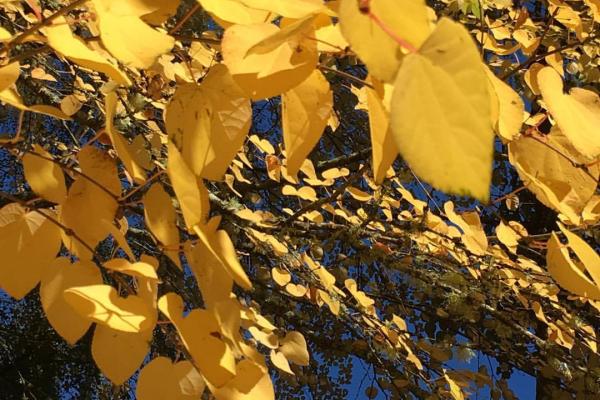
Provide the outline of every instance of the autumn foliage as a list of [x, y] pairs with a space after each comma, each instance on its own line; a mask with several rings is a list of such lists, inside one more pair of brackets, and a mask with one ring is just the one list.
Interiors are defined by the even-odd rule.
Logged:
[[[0, 288], [17, 300], [39, 292], [39, 303], [50, 326], [69, 346], [88, 339], [93, 361], [117, 391], [134, 393], [140, 400], [213, 398], [224, 400], [291, 398], [310, 392], [343, 399], [322, 377], [336, 378], [322, 366], [349, 365], [358, 358], [374, 368], [366, 397], [463, 399], [484, 387], [493, 398], [512, 396], [506, 381], [514, 368], [538, 378], [538, 396], [599, 395], [600, 375], [596, 333], [600, 314], [600, 259], [593, 242], [600, 217], [600, 96], [599, 2], [591, 0], [566, 2], [556, 0], [519, 6], [507, 1], [323, 0], [105, 0], [45, 1], [1, 1], [0, 100], [7, 120], [16, 121], [14, 130], [1, 138], [3, 187], [12, 187], [0, 193]], [[463, 351], [496, 357], [502, 371], [452, 369], [453, 353]], [[542, 225], [530, 222], [541, 213], [552, 216]], [[521, 195], [537, 208], [518, 204]]]

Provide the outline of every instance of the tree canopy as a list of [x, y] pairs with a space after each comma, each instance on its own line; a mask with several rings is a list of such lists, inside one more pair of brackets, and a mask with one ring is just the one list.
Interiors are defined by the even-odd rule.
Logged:
[[[515, 370], [535, 378], [537, 399], [596, 398], [600, 393], [600, 361], [596, 336], [600, 323], [600, 257], [597, 250], [600, 197], [596, 190], [600, 173], [600, 5], [599, 1], [444, 0], [73, 0], [0, 0], [0, 186], [0, 396], [5, 399], [99, 398], [256, 400], [312, 398], [346, 399], [358, 364], [369, 378], [352, 394], [366, 398], [463, 399], [483, 393], [494, 399], [515, 399], [508, 381]], [[470, 369], [460, 363], [481, 355], [495, 360]]]

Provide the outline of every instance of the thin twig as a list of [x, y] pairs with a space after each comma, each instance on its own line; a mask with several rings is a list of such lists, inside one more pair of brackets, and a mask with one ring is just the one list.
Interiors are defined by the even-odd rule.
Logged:
[[362, 85], [368, 86], [369, 88], [374, 89], [373, 85], [363, 80], [348, 73], [332, 68], [319, 64], [317, 68], [324, 71], [331, 72], [348, 79], [358, 83]]
[[36, 32], [40, 29], [44, 27], [48, 26], [56, 19], [62, 16], [83, 4], [89, 0], [76, 0], [67, 6], [62, 8], [41, 22], [36, 24], [32, 26], [2, 45], [0, 48], [0, 55], [6, 53], [13, 45], [18, 44], [24, 41], [29, 36]]
[[172, 35], [181, 29], [182, 26], [199, 10], [201, 6], [200, 3], [196, 3], [183, 17], [167, 34]]

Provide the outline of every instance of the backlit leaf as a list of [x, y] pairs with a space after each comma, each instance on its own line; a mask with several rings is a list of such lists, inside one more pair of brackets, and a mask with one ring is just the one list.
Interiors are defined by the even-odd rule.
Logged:
[[391, 127], [399, 152], [417, 174], [438, 189], [456, 194], [468, 194], [483, 201], [488, 201], [491, 180], [493, 147], [493, 132], [490, 120], [490, 100], [486, 75], [481, 64], [478, 51], [468, 32], [463, 26], [444, 17], [416, 55], [412, 54], [406, 57], [397, 75], [391, 103]]
[[142, 277], [147, 279], [156, 280], [158, 279], [155, 269], [152, 265], [144, 262], [138, 262], [132, 263], [122, 258], [114, 258], [104, 263], [104, 267], [110, 270], [116, 271], [128, 275], [136, 277]]
[[92, 324], [90, 320], [79, 315], [63, 298], [63, 292], [72, 287], [79, 286], [96, 285], [102, 283], [102, 276], [100, 270], [91, 262], [80, 262], [73, 264], [66, 258], [60, 257], [48, 265], [42, 277], [40, 289], [41, 304], [47, 319], [60, 336], [64, 338], [71, 345], [75, 344], [87, 331]]
[[102, 0], [93, 0], [98, 14], [102, 42], [115, 58], [127, 66], [135, 68], [149, 68], [159, 56], [170, 51], [174, 44], [174, 39], [166, 34], [152, 28], [135, 15], [122, 15], [113, 12], [112, 8]]
[[333, 107], [333, 95], [326, 79], [320, 71], [315, 70], [304, 82], [282, 95], [282, 123], [284, 142], [287, 155], [287, 167], [289, 175], [295, 175], [310, 152], [318, 142], [324, 130]]
[[36, 154], [26, 153], [23, 157], [23, 164], [26, 180], [35, 192], [47, 200], [59, 204], [65, 200], [67, 193], [63, 172], [59, 165], [54, 162], [52, 155], [47, 152], [40, 146], [35, 144], [32, 151]]
[[52, 210], [43, 209], [39, 212], [33, 211], [27, 211], [17, 204], [11, 203], [0, 209], [0, 251], [3, 257], [3, 261], [0, 265], [0, 287], [11, 296], [17, 299], [21, 299], [38, 284], [46, 268], [54, 259], [60, 249], [61, 242], [60, 235], [61, 229], [54, 223], [43, 215], [48, 215], [56, 220], [56, 216]]
[[598, 128], [600, 124], [600, 97], [595, 92], [579, 88], [572, 89], [569, 94], [564, 94], [562, 78], [552, 67], [547, 67], [540, 70], [537, 76], [538, 85], [545, 103], [561, 130], [577, 150], [585, 157], [594, 158], [600, 154], [600, 132]]
[[298, 365], [305, 366], [309, 365], [309, 359], [310, 359], [305, 338], [300, 332], [294, 331], [287, 333], [285, 337], [281, 341], [281, 345], [279, 350], [288, 360], [293, 362]]
[[132, 83], [127, 76], [116, 66], [111, 63], [96, 52], [87, 47], [84, 41], [73, 35], [69, 26], [64, 18], [60, 18], [52, 25], [46, 27], [43, 31], [48, 40], [48, 44], [57, 52], [66, 58], [79, 65], [105, 74], [117, 82], [124, 85], [128, 86]]
[[224, 62], [236, 82], [248, 96], [254, 100], [258, 100], [278, 95], [291, 89], [306, 79], [315, 69], [318, 57], [315, 40], [305, 39], [295, 44], [288, 40], [270, 52], [261, 54], [248, 54], [249, 49], [279, 31], [278, 27], [269, 23], [248, 25], [234, 25], [226, 30], [222, 42], [222, 50]]
[[546, 258], [548, 267], [548, 271], [557, 283], [566, 290], [576, 295], [589, 298], [593, 300], [600, 300], [600, 290], [598, 286], [594, 284], [572, 260], [569, 255], [567, 247], [561, 244], [556, 234], [553, 232], [547, 244], [547, 254]]
[[123, 332], [131, 332], [135, 333], [150, 329], [154, 326], [156, 319], [150, 306], [140, 298], [132, 294], [126, 298], [119, 296], [118, 292], [112, 287], [108, 285], [87, 285], [83, 286], [72, 287], [66, 290], [63, 295], [67, 303], [81, 315], [92, 321]]
[[[177, 223], [177, 216], [170, 197], [163, 188], [160, 183], [154, 183], [145, 194], [143, 199], [145, 220], [146, 224], [150, 230], [163, 245], [169, 247], [178, 246], [180, 238]], [[180, 264], [178, 255], [180, 251], [173, 249], [169, 249], [164, 252], [178, 265]]]
[[169, 141], [168, 146], [168, 157], [167, 172], [180, 205], [186, 225], [190, 229], [195, 225], [204, 222], [209, 210], [208, 193], [202, 181], [196, 178], [183, 159], [179, 151], [173, 142]]
[[191, 362], [187, 361], [181, 361], [175, 364], [169, 359], [165, 357], [157, 357], [145, 366], [140, 373], [136, 387], [136, 395], [138, 400], [191, 400], [198, 399], [206, 387], [201, 374], [195, 369]]
[[97, 366], [107, 378], [111, 380], [113, 384], [120, 385], [130, 378], [141, 365], [149, 350], [153, 331], [152, 329], [137, 333], [127, 332], [111, 329], [110, 327], [98, 324], [95, 328], [91, 349], [94, 360]]
[[[341, 31], [350, 44], [352, 48], [365, 63], [372, 75], [385, 82], [393, 82], [403, 57], [403, 50], [396, 40], [368, 15], [360, 11], [358, 0], [341, 0], [339, 8], [339, 14]], [[403, 39], [415, 48], [420, 47], [430, 33], [429, 22], [425, 2], [421, 0], [371, 0], [368, 4], [371, 13], [379, 19], [391, 33]]]
[[224, 174], [232, 160], [242, 145], [250, 126], [252, 113], [249, 100], [233, 80], [224, 65], [218, 65], [210, 69], [201, 85], [191, 84], [180, 85], [174, 95], [166, 110], [165, 124], [170, 138], [178, 147], [184, 160], [194, 174], [205, 179], [216, 180], [222, 180]]
[[182, 341], [207, 382], [217, 387], [221, 387], [229, 381], [236, 375], [235, 359], [227, 344], [212, 334], [220, 332], [218, 322], [214, 316], [206, 310], [196, 309], [183, 317], [184, 306], [183, 301], [179, 296], [174, 293], [170, 293], [161, 297], [158, 302], [159, 309], [176, 327]]
[[146, 174], [144, 170], [135, 160], [135, 150], [133, 145], [129, 143], [115, 127], [113, 121], [116, 111], [118, 95], [114, 92], [111, 92], [106, 95], [105, 100], [106, 124], [106, 131], [111, 140], [116, 151], [123, 164], [133, 179], [137, 183], [145, 182]]

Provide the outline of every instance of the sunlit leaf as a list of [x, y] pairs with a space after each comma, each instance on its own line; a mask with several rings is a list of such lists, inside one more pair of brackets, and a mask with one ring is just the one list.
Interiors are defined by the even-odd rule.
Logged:
[[493, 148], [493, 133], [490, 114], [490, 100], [486, 75], [481, 64], [478, 51], [468, 32], [463, 26], [444, 17], [416, 55], [412, 54], [405, 58], [396, 78], [391, 104], [391, 127], [399, 152], [417, 174], [438, 189], [456, 194], [468, 194], [483, 201], [488, 201], [491, 180]]
[[403, 50], [391, 33], [403, 39], [414, 48], [420, 47], [430, 33], [429, 21], [425, 4], [423, 0], [372, 0], [368, 2], [370, 11], [385, 27], [386, 31], [368, 15], [359, 9], [360, 2], [356, 0], [344, 0], [340, 1], [339, 14], [341, 31], [350, 44], [352, 48], [365, 63], [372, 75], [385, 82], [393, 82], [403, 58]]
[[52, 210], [43, 209], [39, 212], [26, 210], [15, 202], [4, 206], [0, 211], [0, 251], [4, 258], [0, 266], [0, 287], [11, 296], [17, 299], [21, 299], [37, 285], [42, 277], [44, 270], [53, 260], [60, 249], [61, 240], [60, 236], [61, 228], [43, 215], [47, 215], [56, 221], [56, 215]]
[[497, 121], [491, 121], [496, 125], [496, 130], [499, 136], [506, 141], [510, 141], [516, 138], [519, 134], [520, 129], [522, 125], [524, 113], [524, 103], [520, 96], [507, 84], [495, 76], [491, 70], [485, 68], [489, 80], [493, 88], [494, 93], [498, 106], [498, 117]]
[[115, 58], [127, 66], [138, 68], [149, 68], [159, 56], [170, 51], [174, 44], [174, 39], [166, 34], [152, 28], [135, 15], [126, 15], [115, 13], [110, 4], [102, 0], [93, 0], [98, 16], [102, 42]]
[[316, 41], [308, 39], [297, 41], [287, 41], [268, 53], [256, 54], [248, 54], [249, 49], [279, 31], [278, 27], [269, 23], [262, 24], [242, 25], [234, 25], [226, 30], [222, 42], [222, 50], [224, 62], [236, 82], [248, 96], [255, 100], [276, 96], [293, 88], [306, 79], [314, 71], [317, 61]]
[[64, 18], [58, 18], [55, 23], [45, 28], [43, 31], [48, 40], [48, 44], [57, 52], [66, 58], [83, 67], [106, 74], [108, 76], [115, 81], [124, 85], [129, 86], [131, 82], [125, 73], [121, 71], [118, 67], [112, 64], [96, 52], [87, 47], [83, 40], [73, 35], [69, 26]]
[[181, 361], [175, 364], [169, 359], [165, 357], [156, 357], [141, 370], [136, 387], [136, 395], [138, 400], [191, 400], [198, 399], [206, 387], [201, 374], [196, 370], [190, 361]]
[[591, 281], [578, 266], [573, 263], [566, 246], [561, 244], [557, 235], [553, 232], [547, 244], [547, 254], [546, 258], [548, 267], [548, 271], [554, 279], [561, 287], [570, 292], [577, 295], [595, 300], [600, 300], [600, 288]]
[[[177, 216], [170, 197], [163, 188], [161, 184], [157, 183], [152, 185], [143, 197], [145, 222], [149, 229], [164, 246], [168, 247], [179, 246], [179, 231], [177, 225]], [[173, 249], [169, 249], [164, 252], [178, 265], [180, 265], [178, 255], [180, 251]]]
[[119, 296], [118, 292], [112, 287], [108, 285], [87, 285], [72, 287], [66, 290], [63, 295], [67, 303], [81, 315], [87, 318], [91, 321], [98, 323], [119, 331], [136, 333], [151, 329], [154, 325], [156, 319], [150, 306], [137, 296], [131, 295], [126, 298]]
[[65, 200], [67, 193], [64, 177], [61, 167], [54, 161], [52, 155], [47, 152], [39, 145], [34, 145], [32, 154], [28, 152], [23, 157], [23, 164], [26, 180], [35, 192], [47, 200], [56, 203], [61, 203]]
[[294, 331], [287, 333], [283, 339], [281, 339], [281, 344], [279, 351], [289, 360], [299, 365], [305, 366], [309, 365], [309, 355], [305, 338], [300, 332]]
[[236, 374], [235, 358], [227, 345], [214, 334], [219, 332], [218, 322], [214, 316], [206, 310], [196, 309], [183, 317], [184, 306], [181, 298], [172, 292], [159, 298], [158, 305], [160, 310], [176, 327], [182, 341], [208, 383], [216, 387], [221, 387], [233, 378]]
[[127, 332], [111, 329], [110, 327], [98, 324], [95, 329], [91, 347], [92, 355], [95, 362], [98, 367], [107, 378], [111, 380], [113, 384], [120, 385], [130, 378], [141, 365], [149, 350], [153, 331], [152, 329], [137, 333]]
[[190, 230], [195, 224], [203, 223], [209, 211], [208, 192], [201, 180], [197, 179], [193, 173], [182, 158], [181, 154], [173, 142], [169, 141], [168, 146], [168, 157], [167, 172], [180, 205], [186, 225]]
[[296, 175], [306, 157], [318, 142], [327, 124], [328, 119], [333, 107], [333, 95], [326, 79], [320, 71], [315, 70], [304, 82], [282, 95], [282, 125], [284, 141], [287, 155], [287, 167], [289, 175]]
[[152, 265], [144, 262], [138, 262], [132, 263], [122, 258], [115, 258], [108, 261], [103, 264], [105, 268], [115, 271], [120, 272], [124, 274], [136, 277], [142, 277], [148, 279], [157, 280], [158, 278], [155, 269]]
[[537, 79], [542, 96], [548, 109], [557, 122], [561, 130], [577, 150], [585, 157], [594, 158], [600, 154], [600, 132], [598, 128], [600, 124], [600, 100], [599, 95], [589, 90], [578, 88], [572, 88], [569, 94], [564, 94], [562, 78], [552, 67], [547, 67], [540, 70], [537, 75]]
[[41, 304], [47, 319], [60, 336], [64, 338], [71, 345], [75, 344], [87, 331], [93, 322], [79, 315], [63, 298], [63, 292], [71, 287], [80, 286], [95, 285], [103, 283], [100, 269], [90, 262], [81, 262], [73, 264], [66, 258], [60, 257], [47, 265], [41, 280], [40, 293]]
[[178, 147], [184, 160], [194, 174], [205, 179], [216, 180], [221, 180], [231, 161], [239, 150], [243, 143], [250, 126], [252, 113], [249, 100], [242, 92], [223, 65], [218, 65], [210, 69], [201, 85], [191, 84], [180, 85], [174, 95], [166, 110], [165, 124], [170, 138]]
[[144, 169], [136, 162], [134, 146], [131, 145], [115, 127], [113, 120], [115, 116], [118, 96], [114, 91], [106, 95], [105, 100], [106, 124], [106, 131], [109, 136], [118, 155], [128, 172], [136, 183], [141, 183], [145, 181], [146, 175]]

